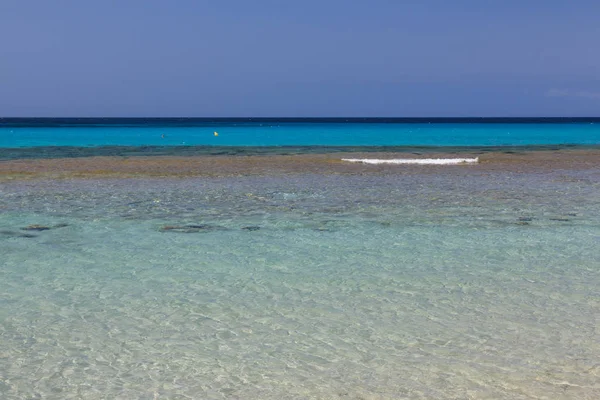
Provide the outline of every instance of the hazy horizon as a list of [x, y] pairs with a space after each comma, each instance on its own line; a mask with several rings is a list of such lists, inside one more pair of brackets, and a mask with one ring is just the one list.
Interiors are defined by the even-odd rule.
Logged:
[[595, 41], [600, 35], [596, 16], [600, 14], [600, 3], [579, 0], [577, 6], [557, 1], [544, 1], [543, 6], [513, 2], [460, 2], [426, 1], [418, 2], [315, 0], [284, 4], [270, 0], [249, 3], [237, 0], [214, 3], [183, 0], [176, 3], [134, 0], [116, 6], [103, 2], [56, 2], [4, 0], [0, 5], [0, 34], [4, 39], [0, 69], [0, 115], [7, 117], [335, 117], [600, 117], [600, 58]]

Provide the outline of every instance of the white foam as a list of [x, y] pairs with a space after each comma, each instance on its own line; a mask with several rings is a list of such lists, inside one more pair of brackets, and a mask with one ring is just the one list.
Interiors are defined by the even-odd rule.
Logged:
[[477, 157], [475, 158], [467, 158], [445, 159], [342, 159], [342, 161], [359, 163], [370, 164], [408, 164], [431, 165], [446, 165], [469, 164], [479, 163], [479, 158]]

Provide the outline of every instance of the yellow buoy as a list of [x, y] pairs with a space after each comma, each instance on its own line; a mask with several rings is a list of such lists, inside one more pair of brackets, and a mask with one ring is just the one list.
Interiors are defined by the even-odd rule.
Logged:
[[218, 132], [215, 131], [214, 134], [214, 136], [218, 136], [219, 135]]

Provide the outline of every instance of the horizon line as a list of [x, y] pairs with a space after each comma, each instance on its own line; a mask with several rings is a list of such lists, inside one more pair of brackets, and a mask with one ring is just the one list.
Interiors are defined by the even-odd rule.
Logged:
[[375, 117], [359, 116], [350, 117], [348, 116], [328, 116], [324, 117], [312, 116], [254, 116], [250, 117], [232, 116], [225, 117], [221, 116], [217, 117], [197, 116], [50, 116], [21, 116], [17, 117], [11, 116], [0, 116], [0, 120], [23, 120], [28, 119], [49, 120], [53, 119], [70, 120], [88, 120], [99, 119], [110, 120], [139, 119], [188, 120], [192, 119], [197, 120], [479, 120], [483, 119], [508, 120], [546, 120], [559, 119], [600, 120], [600, 116], [454, 116], [450, 117], [446, 116], [418, 117], [380, 116]]

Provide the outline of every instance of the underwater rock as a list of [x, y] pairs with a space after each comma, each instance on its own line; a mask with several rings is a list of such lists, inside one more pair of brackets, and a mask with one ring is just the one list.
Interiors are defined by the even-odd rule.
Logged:
[[160, 232], [169, 232], [190, 233], [194, 233], [216, 231], [220, 231], [227, 230], [227, 228], [218, 225], [200, 224], [198, 225], [194, 224], [192, 225], [168, 225], [164, 226], [159, 229]]
[[556, 221], [567, 222], [571, 220], [569, 218], [561, 217], [552, 217], [548, 219], [552, 221]]
[[258, 226], [246, 226], [241, 228], [242, 230], [251, 231], [256, 231], [262, 229]]
[[531, 222], [533, 219], [533, 217], [519, 217], [518, 220], [520, 222]]
[[28, 225], [30, 226], [20, 228], [21, 230], [28, 231], [44, 231], [52, 229], [65, 227], [69, 226], [68, 224], [64, 223], [61, 223], [51, 226], [36, 224]]
[[21, 230], [28, 231], [41, 231], [50, 230], [51, 228], [52, 227], [42, 225], [34, 224], [35, 225], [30, 225], [26, 227], [21, 228]]
[[10, 237], [14, 237], [33, 238], [38, 236], [33, 234], [27, 233], [23, 233], [16, 231], [4, 230], [0, 230], [0, 235], [2, 235]]

